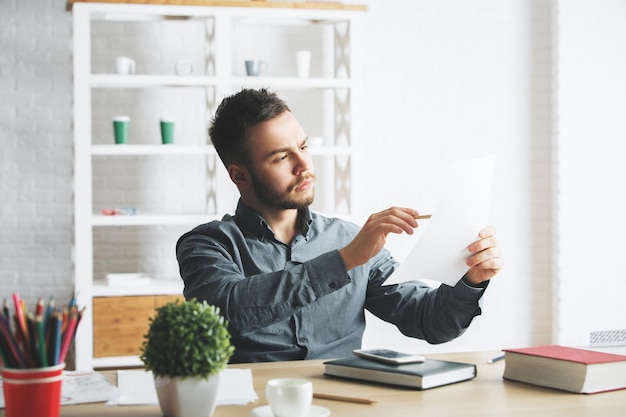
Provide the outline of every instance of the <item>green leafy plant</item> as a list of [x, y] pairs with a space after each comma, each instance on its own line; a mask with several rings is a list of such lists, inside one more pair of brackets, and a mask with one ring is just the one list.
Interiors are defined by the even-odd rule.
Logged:
[[155, 377], [198, 377], [205, 378], [218, 373], [225, 367], [234, 351], [227, 328], [227, 323], [221, 315], [218, 307], [193, 299], [186, 302], [174, 301], [156, 309], [156, 316], [149, 319], [149, 329], [142, 344], [140, 358], [148, 370], [152, 371]]

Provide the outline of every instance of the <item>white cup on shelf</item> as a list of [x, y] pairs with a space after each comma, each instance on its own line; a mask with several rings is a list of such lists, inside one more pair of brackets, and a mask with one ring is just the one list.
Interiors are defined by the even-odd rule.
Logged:
[[308, 78], [310, 73], [311, 57], [311, 51], [307, 50], [300, 50], [296, 52], [296, 64], [297, 76], [300, 78]]
[[122, 56], [116, 58], [115, 63], [115, 70], [117, 74], [127, 75], [128, 74], [134, 74], [136, 69], [136, 65], [135, 61], [131, 58]]
[[246, 74], [249, 76], [258, 76], [267, 69], [268, 65], [267, 62], [260, 60], [246, 60], [245, 62]]

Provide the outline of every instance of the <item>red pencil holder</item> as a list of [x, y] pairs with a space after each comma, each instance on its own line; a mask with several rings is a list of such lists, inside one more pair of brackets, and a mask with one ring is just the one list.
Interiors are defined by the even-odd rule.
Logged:
[[61, 392], [64, 364], [60, 364], [51, 367], [23, 369], [2, 368], [3, 388], [5, 403], [5, 417], [59, 417], [60, 413]]

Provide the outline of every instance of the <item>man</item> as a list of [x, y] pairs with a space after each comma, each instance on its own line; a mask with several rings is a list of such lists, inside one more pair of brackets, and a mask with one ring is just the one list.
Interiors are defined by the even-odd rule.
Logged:
[[196, 298], [218, 306], [227, 320], [236, 350], [230, 362], [249, 362], [325, 358], [349, 356], [352, 350], [360, 347], [365, 324], [365, 308], [383, 320], [394, 323], [404, 334], [436, 343], [448, 341], [460, 335], [481, 312], [479, 301], [489, 281], [503, 265], [491, 226], [481, 230], [478, 239], [469, 246], [468, 271], [453, 288], [443, 284], [435, 290], [418, 281], [386, 286], [382, 284], [399, 265], [384, 247], [388, 233], [413, 233], [419, 213], [411, 208], [393, 207], [370, 216], [362, 228], [343, 220], [327, 218], [311, 212], [308, 208], [313, 201], [315, 177], [306, 134], [286, 104], [273, 93], [263, 90], [243, 90], [224, 99], [217, 110], [209, 130], [210, 137], [232, 180], [241, 194], [235, 216], [225, 215], [222, 220], [200, 225], [180, 238], [176, 248], [186, 299]]

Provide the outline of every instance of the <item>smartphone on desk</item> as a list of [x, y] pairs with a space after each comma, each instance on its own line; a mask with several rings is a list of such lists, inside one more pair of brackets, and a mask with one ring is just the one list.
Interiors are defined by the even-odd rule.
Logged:
[[419, 363], [425, 361], [425, 357], [420, 355], [404, 353], [389, 349], [357, 349], [352, 352], [358, 356], [363, 358], [381, 362], [391, 364], [396, 364]]

